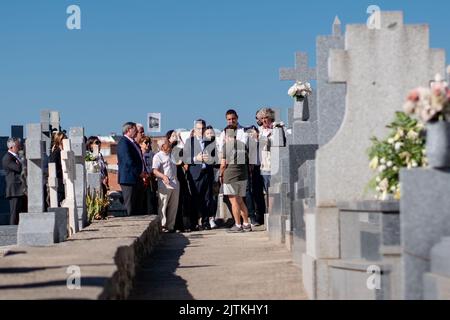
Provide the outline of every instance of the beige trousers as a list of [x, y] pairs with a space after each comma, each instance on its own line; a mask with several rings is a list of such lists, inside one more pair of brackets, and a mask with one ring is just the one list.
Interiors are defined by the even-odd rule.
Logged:
[[164, 184], [160, 184], [158, 188], [159, 201], [158, 210], [158, 214], [161, 220], [162, 227], [164, 227], [169, 230], [173, 230], [175, 226], [177, 212], [178, 208], [179, 194], [179, 185], [174, 189], [167, 188]]

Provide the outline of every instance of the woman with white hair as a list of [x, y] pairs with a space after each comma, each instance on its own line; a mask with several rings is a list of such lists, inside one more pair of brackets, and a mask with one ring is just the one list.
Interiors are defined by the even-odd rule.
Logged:
[[266, 204], [268, 204], [268, 198], [271, 176], [271, 154], [270, 150], [272, 139], [273, 128], [275, 120], [275, 111], [270, 108], [263, 108], [258, 111], [256, 116], [261, 124], [259, 128], [260, 136], [259, 135], [261, 158], [261, 165], [260, 169], [263, 180], [264, 186], [264, 191], [266, 195]]

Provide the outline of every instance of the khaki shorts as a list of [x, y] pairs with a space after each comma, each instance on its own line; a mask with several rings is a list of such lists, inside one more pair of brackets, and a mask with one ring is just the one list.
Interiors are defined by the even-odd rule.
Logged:
[[245, 180], [243, 181], [234, 182], [232, 183], [223, 185], [223, 191], [224, 195], [231, 196], [236, 196], [245, 197], [246, 195], [247, 181]]

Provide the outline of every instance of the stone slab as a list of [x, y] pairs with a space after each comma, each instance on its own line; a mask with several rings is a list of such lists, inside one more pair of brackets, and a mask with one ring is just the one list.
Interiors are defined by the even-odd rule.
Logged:
[[430, 273], [424, 273], [424, 300], [444, 300], [446, 301], [450, 300], [450, 278]]
[[278, 244], [284, 244], [286, 240], [285, 238], [286, 234], [286, 229], [285, 231], [287, 217], [283, 215], [279, 215], [269, 214], [268, 219], [268, 234], [271, 241]]
[[0, 226], [0, 247], [7, 246], [16, 245], [17, 243], [17, 234], [18, 226], [14, 226], [2, 225], [4, 226]]
[[314, 211], [305, 210], [305, 212], [307, 254], [315, 258], [324, 259], [337, 259], [340, 257], [339, 238], [339, 211], [335, 208], [315, 208]]
[[403, 293], [405, 299], [419, 300], [423, 298], [423, 274], [430, 271], [431, 251], [434, 246], [441, 241], [443, 237], [449, 237], [450, 235], [450, 198], [441, 195], [443, 194], [437, 190], [450, 190], [450, 171], [444, 171], [429, 169], [413, 169], [409, 170], [401, 170], [400, 175], [402, 197], [400, 205], [401, 213], [401, 234], [403, 251], [402, 255], [403, 275]]
[[20, 215], [20, 219], [17, 237], [17, 243], [21, 246], [49, 246], [66, 240], [67, 236], [67, 220], [68, 212], [67, 208], [56, 208], [52, 209], [49, 209], [49, 212], [37, 213], [23, 213]]
[[369, 267], [374, 266], [373, 262], [360, 260], [331, 260], [327, 262], [330, 269], [330, 298], [333, 300], [390, 300], [390, 291], [391, 285], [390, 281], [391, 267], [378, 262], [376, 265], [380, 270], [380, 289], [376, 288], [372, 289], [367, 286], [367, 283], [372, 274], [368, 272]]
[[305, 237], [300, 237], [293, 232], [292, 245], [292, 251], [293, 263], [297, 266], [301, 268], [303, 263], [303, 256], [306, 252], [306, 242]]
[[310, 300], [317, 300], [317, 288], [316, 277], [317, 273], [316, 262], [317, 260], [307, 254], [303, 254], [302, 259], [302, 276], [306, 294]]
[[342, 210], [348, 211], [367, 212], [382, 212], [389, 213], [387, 212], [399, 213], [400, 209], [400, 201], [374, 201], [368, 200], [366, 201], [338, 201], [337, 206]]
[[431, 272], [445, 277], [450, 278], [450, 237], [447, 237], [433, 247], [431, 251]]

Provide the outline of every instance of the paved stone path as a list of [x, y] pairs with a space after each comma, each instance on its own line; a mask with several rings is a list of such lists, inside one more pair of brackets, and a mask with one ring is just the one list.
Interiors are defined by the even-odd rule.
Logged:
[[269, 241], [265, 231], [236, 234], [230, 234], [223, 229], [185, 234], [165, 234], [156, 250], [147, 258], [136, 279], [136, 283], [130, 299], [199, 300], [255, 300], [259, 299], [274, 300], [300, 300], [307, 299], [302, 285], [301, 270], [292, 264], [291, 255], [284, 246], [276, 245]]

